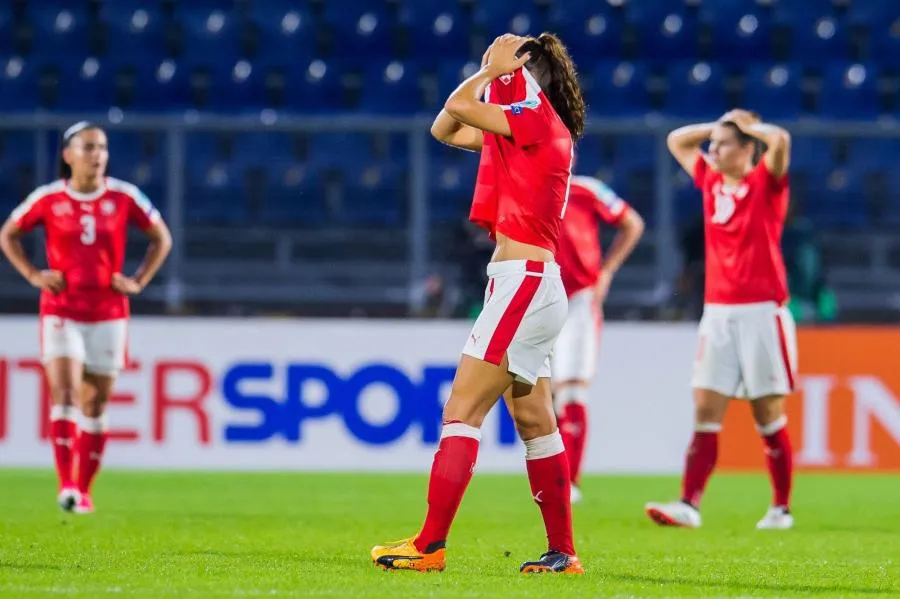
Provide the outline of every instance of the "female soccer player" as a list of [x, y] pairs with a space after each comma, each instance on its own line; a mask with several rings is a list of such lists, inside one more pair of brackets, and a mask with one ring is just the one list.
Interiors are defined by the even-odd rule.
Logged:
[[[644, 220], [599, 179], [583, 176], [574, 176], [571, 182], [567, 210], [563, 224], [557, 257], [568, 298], [568, 317], [555, 345], [551, 362], [551, 368], [558, 421], [570, 467], [571, 495], [573, 504], [582, 498], [578, 485], [588, 429], [587, 399], [597, 362], [602, 309], [612, 278], [636, 246], [644, 231]], [[601, 267], [600, 222], [617, 227], [619, 231], [612, 243]]]
[[517, 429], [525, 444], [527, 470], [534, 499], [540, 509], [548, 536], [548, 551], [535, 561], [522, 564], [521, 572], [584, 572], [575, 552], [572, 530], [568, 463], [552, 406], [549, 355], [567, 315], [566, 295], [554, 257], [566, 204], [574, 141], [583, 133], [584, 104], [573, 64], [562, 42], [551, 33], [525, 39], [508, 34], [497, 38], [484, 55], [481, 70], [461, 84], [448, 98], [431, 131], [443, 143], [482, 153], [470, 219], [488, 229], [498, 244], [487, 270], [489, 278], [484, 307], [467, 341], [443, 416], [441, 440], [432, 466], [425, 523], [415, 537], [371, 550], [374, 563], [386, 569], [443, 570], [445, 563], [445, 544], [451, 525], [475, 467], [483, 419], [505, 391], [510, 389]]
[[[773, 504], [756, 526], [761, 529], [788, 529], [794, 524], [789, 505], [792, 480], [792, 452], [784, 410], [785, 396], [793, 390], [796, 364], [795, 326], [786, 305], [788, 298], [786, 274], [780, 243], [789, 200], [788, 172], [790, 159], [790, 136], [784, 129], [760, 122], [754, 113], [734, 109], [717, 122], [680, 128], [669, 134], [668, 147], [683, 168], [693, 175], [696, 186], [702, 190], [705, 227], [706, 282], [705, 305], [699, 329], [699, 345], [692, 382], [695, 404], [695, 432], [686, 459], [681, 502], [647, 504], [646, 513], [659, 524], [689, 527], [700, 527], [699, 501], [716, 462], [720, 428], [731, 397], [748, 399], [763, 441], [774, 494]], [[762, 160], [755, 161], [759, 141], [766, 147]], [[704, 154], [700, 147], [709, 138], [709, 152]]]
[[[105, 131], [92, 123], [80, 122], [67, 129], [62, 138], [61, 179], [36, 189], [12, 213], [0, 230], [0, 248], [12, 264], [34, 287], [40, 289], [40, 335], [42, 359], [53, 402], [50, 429], [59, 481], [58, 502], [63, 510], [81, 513], [92, 513], [91, 484], [98, 471], [106, 440], [105, 406], [111, 394], [117, 374], [125, 364], [129, 295], [140, 293], [160, 268], [171, 247], [171, 237], [157, 210], [135, 186], [104, 175], [109, 157]], [[133, 276], [122, 275], [128, 224], [137, 225], [151, 241], [145, 259]], [[26, 256], [20, 237], [40, 224], [45, 228], [48, 270], [38, 270]], [[76, 408], [81, 407], [80, 432], [76, 437]], [[76, 475], [73, 468], [76, 455], [78, 466]]]

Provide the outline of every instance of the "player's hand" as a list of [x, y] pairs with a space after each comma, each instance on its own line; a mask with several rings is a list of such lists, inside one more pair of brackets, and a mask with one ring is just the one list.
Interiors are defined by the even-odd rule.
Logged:
[[489, 71], [496, 76], [513, 72], [524, 65], [530, 58], [530, 53], [526, 52], [521, 56], [517, 58], [516, 54], [519, 49], [529, 39], [524, 37], [511, 34], [505, 34], [496, 38], [486, 53], [486, 66]]
[[612, 273], [604, 270], [601, 273], [594, 287], [594, 296], [596, 301], [601, 304], [605, 301], [609, 291], [613, 277]]
[[27, 281], [33, 286], [39, 289], [49, 291], [56, 294], [62, 291], [66, 286], [64, 277], [60, 271], [52, 270], [44, 270], [33, 273]]
[[111, 285], [112, 289], [124, 295], [136, 295], [142, 291], [142, 287], [134, 278], [125, 276], [120, 273], [114, 273], [112, 276]]
[[749, 111], [741, 109], [734, 109], [725, 114], [722, 118], [723, 121], [729, 121], [735, 123], [741, 130], [745, 130], [756, 123], [760, 122], [758, 115]]

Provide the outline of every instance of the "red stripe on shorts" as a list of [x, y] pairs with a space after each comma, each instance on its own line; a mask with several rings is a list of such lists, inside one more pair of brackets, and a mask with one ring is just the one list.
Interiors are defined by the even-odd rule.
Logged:
[[795, 388], [794, 376], [787, 344], [783, 321], [780, 315], [776, 313], [776, 323], [781, 354], [788, 380], [789, 388], [792, 392]]
[[[486, 362], [499, 365], [504, 357], [523, 318], [541, 283], [541, 277], [531, 276], [526, 274], [524, 278], [505, 311], [501, 317], [487, 347], [484, 358]], [[526, 261], [526, 273], [543, 273], [543, 263], [536, 261]]]

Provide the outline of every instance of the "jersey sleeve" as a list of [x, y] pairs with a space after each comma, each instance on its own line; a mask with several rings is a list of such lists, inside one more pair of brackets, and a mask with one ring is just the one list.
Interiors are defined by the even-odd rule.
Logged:
[[782, 192], [788, 185], [788, 174], [786, 173], [779, 177], [774, 175], [769, 169], [768, 165], [764, 159], [761, 159], [758, 165], [758, 169], [761, 171], [761, 175], [765, 178], [767, 186], [773, 193], [777, 194]]
[[522, 147], [534, 145], [540, 141], [547, 131], [547, 125], [541, 105], [541, 101], [528, 99], [508, 105], [501, 106], [509, 124], [513, 139], [517, 145]]
[[31, 193], [11, 214], [10, 217], [22, 231], [28, 232], [44, 222], [47, 202], [44, 201], [46, 194], [39, 189]]
[[705, 180], [710, 170], [709, 164], [707, 162], [705, 156], [701, 153], [694, 164], [693, 177], [695, 187], [701, 190], [703, 189]]
[[590, 192], [594, 200], [593, 206], [596, 213], [601, 220], [607, 224], [614, 226], [618, 226], [629, 210], [628, 204], [616, 194], [617, 193], [602, 181], [591, 177], [578, 177], [574, 182]]
[[150, 200], [142, 192], [138, 191], [136, 193], [128, 194], [130, 201], [128, 209], [128, 216], [129, 222], [142, 230], [148, 230], [161, 219], [160, 214]]

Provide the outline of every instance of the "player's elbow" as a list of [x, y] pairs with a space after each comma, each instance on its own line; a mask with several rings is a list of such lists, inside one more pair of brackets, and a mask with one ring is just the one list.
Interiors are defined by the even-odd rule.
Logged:
[[471, 113], [471, 109], [474, 102], [468, 100], [460, 97], [451, 96], [445, 103], [444, 110], [452, 117], [458, 121], [462, 122], [466, 122], [467, 116]]
[[646, 226], [644, 219], [636, 212], [632, 210], [626, 219], [625, 226], [629, 233], [636, 239], [640, 239], [644, 234]]

